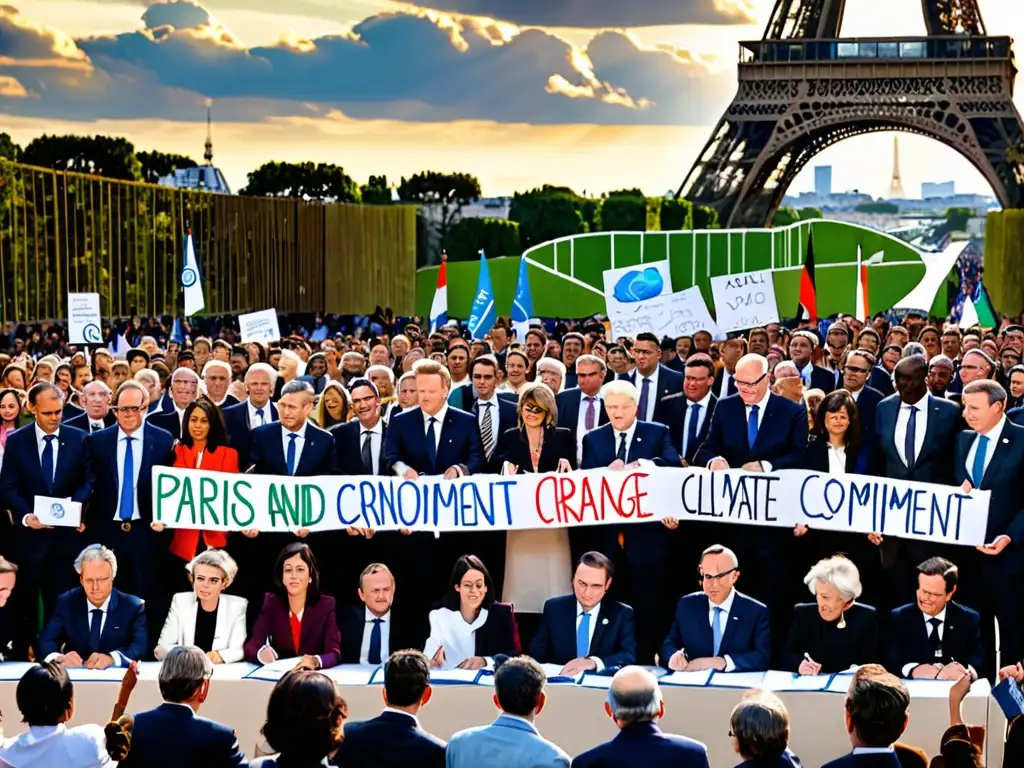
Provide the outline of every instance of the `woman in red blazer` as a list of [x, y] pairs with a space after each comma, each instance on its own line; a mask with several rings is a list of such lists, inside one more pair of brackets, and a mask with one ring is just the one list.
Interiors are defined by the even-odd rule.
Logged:
[[[183, 417], [184, 428], [181, 439], [174, 447], [176, 458], [173, 466], [177, 468], [206, 470], [233, 473], [239, 473], [238, 452], [229, 446], [227, 432], [220, 409], [205, 396], [201, 396], [186, 407]], [[178, 528], [174, 530], [169, 549], [172, 555], [181, 560], [183, 565], [189, 563], [201, 551], [214, 548], [222, 549], [226, 547], [228, 536], [227, 532]], [[158, 531], [164, 530], [164, 524], [153, 522], [152, 527]], [[186, 584], [183, 591], [191, 591], [191, 586]]]

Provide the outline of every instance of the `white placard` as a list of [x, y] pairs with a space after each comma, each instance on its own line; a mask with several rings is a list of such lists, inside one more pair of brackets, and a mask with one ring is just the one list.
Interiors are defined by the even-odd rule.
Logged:
[[674, 339], [683, 336], [691, 336], [701, 330], [711, 333], [713, 339], [719, 337], [719, 329], [712, 317], [699, 288], [695, 286], [678, 292], [665, 294], [642, 302], [624, 304], [608, 301], [608, 312], [612, 338], [618, 338], [622, 336], [633, 337], [642, 332], [652, 332], [660, 338], [668, 337]]
[[632, 336], [645, 331], [653, 331], [655, 311], [648, 309], [651, 304], [672, 293], [668, 260], [661, 261], [621, 268], [604, 270], [603, 277], [606, 306], [606, 313], [611, 321], [613, 336]]
[[265, 342], [278, 341], [281, 337], [276, 309], [269, 309], [251, 313], [239, 315], [240, 334], [242, 343], [253, 342]]
[[78, 527], [81, 522], [82, 504], [67, 499], [42, 496], [36, 495], [34, 502], [34, 514], [41, 524], [58, 527]]
[[711, 277], [710, 281], [716, 313], [718, 328], [723, 332], [750, 329], [779, 321], [772, 269], [759, 271]]
[[100, 298], [98, 293], [76, 293], [68, 292], [68, 331], [70, 344], [102, 344], [103, 340], [101, 327], [100, 304]]

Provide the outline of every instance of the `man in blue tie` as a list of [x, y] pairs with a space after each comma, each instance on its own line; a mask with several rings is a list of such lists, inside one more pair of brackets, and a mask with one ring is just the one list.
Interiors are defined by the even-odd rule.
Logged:
[[416, 627], [400, 611], [397, 620], [394, 609], [396, 585], [394, 576], [388, 566], [382, 563], [371, 563], [363, 571], [359, 578], [358, 596], [361, 602], [358, 606], [348, 608], [341, 614], [339, 622], [342, 636], [341, 664], [381, 664], [395, 651], [415, 648], [429, 630], [426, 626]]
[[246, 401], [223, 409], [223, 416], [232, 447], [238, 452], [241, 472], [247, 470], [251, 445], [251, 431], [260, 427], [278, 421], [278, 409], [270, 400], [275, 388], [278, 373], [266, 363], [255, 363], [246, 370], [244, 381], [248, 397]]

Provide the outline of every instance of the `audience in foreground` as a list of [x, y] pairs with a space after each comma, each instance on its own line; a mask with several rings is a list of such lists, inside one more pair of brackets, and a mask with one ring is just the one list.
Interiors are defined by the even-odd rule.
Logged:
[[827, 763], [823, 768], [902, 768], [894, 746], [905, 730], [909, 721], [910, 696], [906, 685], [898, 678], [888, 673], [880, 665], [870, 664], [859, 668], [853, 677], [845, 700], [845, 716], [846, 728], [853, 748], [850, 753]]
[[251, 768], [303, 768], [326, 765], [326, 760], [335, 752], [342, 740], [344, 722], [347, 716], [347, 704], [340, 694], [335, 683], [322, 673], [305, 670], [298, 670], [285, 675], [275, 686], [270, 696], [267, 709], [267, 719], [262, 729], [263, 736], [277, 754], [255, 761]]
[[734, 750], [744, 761], [738, 768], [801, 768], [800, 760], [788, 749], [790, 730], [789, 715], [782, 701], [771, 692], [756, 690], [745, 693], [740, 703], [735, 706], [730, 717], [730, 736]]

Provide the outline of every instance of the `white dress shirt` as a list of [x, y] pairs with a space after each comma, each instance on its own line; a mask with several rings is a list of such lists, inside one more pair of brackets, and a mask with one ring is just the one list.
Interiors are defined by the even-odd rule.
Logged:
[[804, 367], [800, 369], [800, 375], [805, 387], [810, 389], [811, 385], [811, 379], [814, 366], [813, 361], [809, 361]]
[[[137, 494], [138, 481], [143, 455], [143, 443], [144, 427], [141, 427], [132, 434], [131, 446], [133, 461], [133, 475], [130, 480], [133, 491], [133, 507], [132, 520], [140, 520], [140, 515]], [[120, 493], [126, 481], [124, 474], [125, 458], [128, 445], [127, 438], [128, 436], [119, 425], [117, 431], [117, 462], [118, 484], [118, 502], [115, 509], [113, 519], [120, 522]]]
[[[269, 400], [261, 409], [256, 407], [251, 401], [247, 400], [248, 418], [248, 422], [250, 429], [254, 429], [260, 426], [274, 422], [273, 414]], [[264, 418], [261, 420], [258, 411], [263, 411]]]
[[829, 467], [829, 474], [834, 475], [842, 475], [846, 474], [846, 454], [845, 447], [838, 447], [829, 441], [827, 443], [827, 451]]
[[657, 400], [658, 384], [660, 369], [660, 365], [658, 365], [650, 376], [643, 376], [638, 369], [636, 369], [635, 384], [639, 394], [642, 395], [643, 389], [643, 382], [646, 378], [650, 381], [648, 395], [647, 408], [647, 412], [643, 414], [638, 413], [637, 418], [644, 421], [653, 421], [653, 417]]
[[[589, 611], [584, 611], [582, 606], [577, 600], [576, 605], [576, 620], [575, 629], [577, 632], [584, 613], [590, 614], [590, 621], [588, 629], [588, 651], [592, 650], [591, 648], [596, 628], [598, 624], [600, 612], [600, 602]], [[604, 662], [598, 657], [594, 655], [589, 655], [588, 658], [596, 663], [596, 672], [602, 672], [605, 667]]]
[[[901, 402], [899, 409], [895, 426], [894, 437], [895, 448], [902, 462], [906, 465], [907, 461], [905, 446], [907, 430], [912, 406]], [[924, 444], [927, 427], [929, 411], [929, 399], [930, 395], [926, 394], [921, 400], [913, 404], [917, 411], [915, 430], [915, 457], [919, 459]]]
[[91, 768], [104, 768], [117, 765], [107, 754], [103, 725], [85, 724], [69, 728], [64, 723], [54, 726], [29, 726], [27, 730], [8, 741], [0, 749], [0, 758], [6, 766], [87, 766]]
[[[586, 428], [586, 415], [589, 404], [587, 398], [589, 397], [581, 392], [576, 429], [577, 453], [577, 467], [582, 463], [582, 453], [583, 439], [588, 432]], [[604, 406], [600, 395], [593, 396], [594, 415], [593, 428], [597, 428], [600, 423], [600, 417]]]
[[359, 442], [360, 452], [367, 432], [370, 434], [370, 450], [372, 462], [372, 469], [374, 475], [378, 474], [380, 469], [381, 449], [383, 441], [383, 421], [379, 419], [374, 427], [367, 430], [360, 424]]
[[371, 635], [374, 619], [380, 618], [381, 640], [381, 658], [382, 662], [388, 659], [390, 655], [390, 623], [391, 615], [389, 610], [383, 617], [376, 617], [369, 609], [365, 607], [365, 627], [363, 632], [359, 655], [359, 664], [368, 664]]
[[[454, 669], [465, 659], [476, 656], [475, 632], [486, 622], [488, 610], [482, 608], [477, 618], [471, 624], [465, 621], [460, 611], [443, 608], [429, 611], [430, 635], [425, 643], [424, 652], [428, 658], [433, 658], [439, 648], [444, 648], [445, 660], [443, 669]], [[493, 658], [485, 657], [487, 669], [493, 668]]]
[[692, 405], [700, 405], [699, 409], [696, 415], [697, 421], [695, 433], [699, 435], [707, 416], [711, 395], [710, 388], [708, 392], [700, 401], [692, 402], [686, 399], [686, 408], [684, 417], [682, 447], [684, 456], [689, 450], [688, 442], [691, 426], [691, 422], [694, 417]]
[[179, 409], [176, 404], [174, 407], [175, 411], [179, 424], [180, 434], [184, 434], [186, 430], [184, 419], [185, 409]]
[[306, 433], [308, 422], [303, 422], [302, 426], [294, 433], [283, 427], [283, 424], [281, 430], [284, 455], [287, 463], [287, 459], [289, 444], [293, 442], [290, 438], [291, 433], [299, 436], [294, 440], [295, 448], [295, 456], [293, 469], [297, 471], [300, 464], [301, 457], [306, 437]]
[[[714, 632], [715, 612], [715, 607], [720, 608], [722, 612], [719, 620], [723, 638], [727, 630], [732, 606], [734, 602], [736, 593], [735, 589], [731, 589], [728, 596], [721, 604], [717, 606], [709, 600], [709, 624], [712, 628], [712, 637]], [[731, 672], [735, 670], [735, 664], [729, 655], [722, 656], [726, 664], [725, 672]]]
[[[998, 444], [998, 440], [1006, 422], [1006, 418], [1004, 414], [994, 427], [983, 435], [989, 439], [983, 461], [983, 477], [991, 461]], [[978, 440], [981, 435], [981, 432], [972, 443], [966, 458], [966, 465], [967, 475], [973, 486], [976, 482], [980, 486], [981, 478], [973, 478], [973, 467], [978, 444]]]

